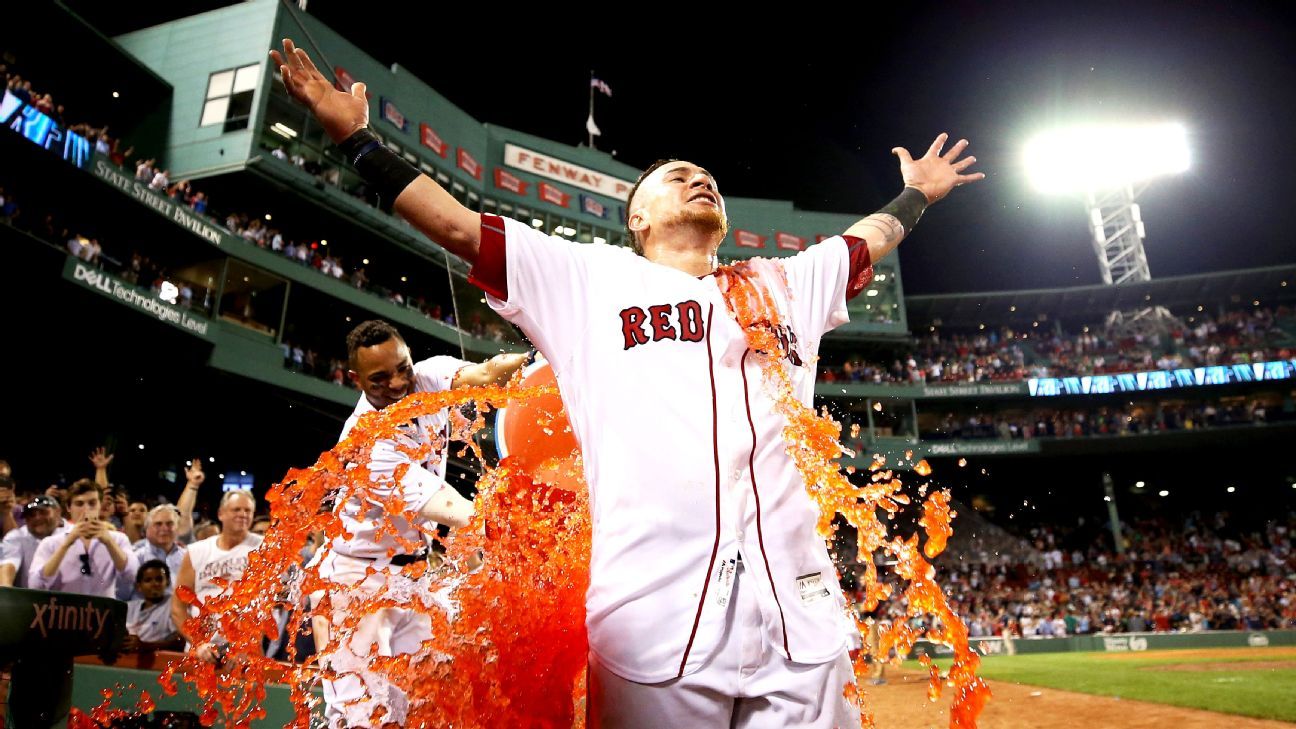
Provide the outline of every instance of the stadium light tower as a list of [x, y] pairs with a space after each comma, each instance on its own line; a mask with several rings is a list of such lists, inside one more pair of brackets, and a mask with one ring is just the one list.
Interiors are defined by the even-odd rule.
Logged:
[[[1190, 162], [1186, 131], [1182, 125], [1172, 123], [1140, 125], [1088, 125], [1063, 128], [1038, 134], [1025, 145], [1025, 165], [1034, 188], [1045, 193], [1084, 196], [1092, 240], [1103, 281], [1110, 286], [1151, 280], [1151, 276], [1143, 244], [1145, 229], [1136, 199], [1155, 178], [1186, 171]], [[1152, 306], [1129, 312], [1112, 312], [1108, 325], [1139, 329], [1164, 323], [1172, 317], [1163, 307]]]

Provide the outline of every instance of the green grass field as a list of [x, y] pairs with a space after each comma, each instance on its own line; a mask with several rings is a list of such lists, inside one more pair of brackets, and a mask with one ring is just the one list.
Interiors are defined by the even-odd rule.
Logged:
[[[1296, 722], [1296, 648], [1254, 648], [1250, 649], [1210, 649], [1179, 651], [1168, 650], [1143, 653], [1066, 653], [984, 657], [981, 672], [983, 678], [1077, 692], [1139, 700], [1267, 719]], [[1216, 664], [1197, 668], [1207, 670], [1166, 670], [1166, 666], [1179, 666], [1191, 664]], [[1260, 665], [1256, 662], [1284, 662], [1286, 666]], [[949, 660], [937, 660], [942, 669], [948, 669]]]

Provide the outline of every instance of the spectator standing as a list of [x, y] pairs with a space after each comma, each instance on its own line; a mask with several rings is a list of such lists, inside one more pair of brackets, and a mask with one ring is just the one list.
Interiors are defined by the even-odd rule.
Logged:
[[62, 534], [49, 536], [42, 540], [33, 557], [28, 574], [28, 585], [33, 588], [107, 597], [115, 597], [117, 579], [125, 574], [135, 575], [138, 563], [124, 535], [112, 529], [99, 515], [103, 501], [103, 487], [87, 479], [81, 479], [68, 488], [69, 508], [73, 525]]
[[165, 191], [170, 186], [168, 170], [158, 169], [154, 175], [149, 185], [150, 190], [161, 193]]
[[[241, 577], [247, 566], [249, 553], [261, 544], [263, 538], [250, 532], [256, 501], [251, 492], [239, 490], [226, 493], [221, 501], [218, 514], [221, 525], [221, 533], [192, 544], [184, 555], [175, 586], [192, 589], [199, 603], [222, 592], [221, 584], [227, 584]], [[190, 616], [190, 607], [173, 594], [171, 608], [173, 620], [191, 645], [196, 637], [185, 632], [184, 623]], [[212, 640], [195, 645], [193, 649], [202, 660], [214, 664], [220, 661], [219, 637], [214, 635]]]
[[145, 537], [146, 518], [149, 511], [147, 504], [141, 501], [130, 501], [128, 505], [126, 514], [123, 521], [123, 532], [133, 546]]
[[14, 482], [8, 474], [0, 474], [0, 536], [6, 535], [12, 531], [18, 530], [19, 526], [15, 518], [15, 498]]
[[34, 555], [40, 543], [44, 538], [63, 534], [68, 527], [62, 516], [62, 510], [58, 501], [48, 495], [37, 495], [23, 506], [24, 525], [6, 534], [0, 545], [0, 586], [27, 587], [27, 575]]
[[[132, 546], [137, 560], [141, 565], [151, 561], [162, 561], [168, 568], [168, 587], [170, 583], [170, 574], [178, 574], [186, 551], [177, 541], [178, 529], [181, 521], [180, 512], [175, 506], [168, 504], [161, 504], [148, 512], [145, 518], [145, 537]], [[141, 597], [137, 581], [118, 582], [118, 598], [123, 600]]]

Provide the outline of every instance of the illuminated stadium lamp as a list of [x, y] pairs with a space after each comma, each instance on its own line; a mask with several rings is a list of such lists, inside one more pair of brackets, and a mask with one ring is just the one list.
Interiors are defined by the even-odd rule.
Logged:
[[1141, 125], [1083, 125], [1044, 132], [1031, 139], [1025, 150], [1026, 167], [1034, 188], [1045, 193], [1080, 193], [1101, 191], [1148, 180], [1163, 175], [1182, 173], [1188, 169], [1190, 159], [1185, 128], [1179, 123]]
[[[1023, 160], [1032, 185], [1041, 192], [1056, 194], [1083, 194], [1091, 237], [1103, 281], [1111, 286], [1152, 280], [1143, 244], [1146, 232], [1136, 198], [1154, 178], [1187, 171], [1190, 159], [1185, 127], [1175, 123], [1135, 125], [1081, 125], [1038, 134], [1026, 144]], [[1175, 320], [1164, 307], [1149, 305], [1131, 311], [1111, 313], [1108, 324], [1124, 333], [1148, 333], [1165, 328]]]
[[1230, 486], [1225, 490], [1229, 493], [1234, 493], [1236, 489], [1235, 488], [1234, 486]]
[[1137, 489], [1138, 488], [1144, 488], [1145, 486], [1145, 482], [1143, 481], [1137, 481], [1135, 485]]
[[1162, 490], [1158, 492], [1158, 496], [1165, 497], [1169, 495], [1169, 491], [1167, 490]]

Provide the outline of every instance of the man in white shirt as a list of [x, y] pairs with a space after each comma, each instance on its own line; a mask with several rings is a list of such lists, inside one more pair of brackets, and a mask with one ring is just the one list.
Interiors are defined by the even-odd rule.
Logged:
[[7, 532], [0, 544], [0, 586], [27, 587], [27, 573], [38, 545], [44, 538], [63, 534], [68, 527], [62, 516], [62, 511], [57, 501], [49, 496], [43, 494], [34, 497], [23, 506], [25, 526]]
[[27, 577], [30, 588], [115, 598], [115, 586], [119, 578], [133, 579], [138, 565], [127, 538], [101, 517], [101, 505], [105, 503], [102, 486], [88, 479], [80, 479], [68, 488], [69, 510], [73, 524], [66, 531], [44, 538], [32, 558]]
[[[218, 578], [229, 584], [241, 577], [247, 566], [249, 553], [261, 544], [262, 537], [250, 532], [256, 501], [250, 491], [237, 490], [226, 493], [221, 500], [217, 516], [221, 524], [221, 533], [190, 545], [182, 559], [175, 586], [192, 589], [200, 603], [221, 593], [222, 588], [214, 581]], [[190, 607], [179, 598], [178, 594], [173, 594], [171, 601], [172, 618], [175, 625], [201, 659], [212, 664], [221, 663], [221, 642], [219, 635], [195, 645], [194, 639], [198, 637], [186, 631], [184, 623], [191, 616]]]
[[[426, 543], [426, 535], [440, 523], [454, 528], [468, 523], [473, 505], [445, 481], [446, 457], [451, 437], [449, 411], [445, 409], [419, 417], [402, 427], [397, 439], [380, 441], [373, 446], [367, 465], [374, 480], [366, 501], [354, 495], [339, 494], [336, 508], [346, 532], [324, 548], [318, 558], [319, 574], [340, 586], [329, 594], [333, 621], [317, 616], [312, 625], [322, 662], [335, 677], [324, 681], [326, 717], [333, 727], [365, 725], [377, 707], [387, 710], [386, 722], [403, 724], [407, 710], [406, 697], [385, 675], [368, 670], [369, 653], [376, 642], [379, 655], [389, 656], [416, 652], [431, 635], [429, 617], [418, 609], [386, 608], [362, 618], [351, 633], [330, 645], [330, 628], [344, 623], [349, 603], [390, 588], [394, 580], [405, 580], [401, 567], [430, 558], [425, 548], [410, 554], [390, 532], [394, 530], [407, 542]], [[524, 354], [500, 355], [479, 365], [447, 356], [438, 356], [413, 363], [408, 346], [396, 329], [384, 321], [367, 321], [357, 326], [347, 337], [350, 380], [363, 392], [340, 437], [344, 441], [362, 415], [382, 409], [415, 392], [438, 392], [463, 387], [503, 383], [527, 360]], [[396, 497], [404, 506], [401, 514], [386, 513], [377, 500]], [[421, 462], [412, 462], [408, 449], [430, 446]], [[400, 467], [407, 468], [400, 483], [393, 482], [393, 473]]]

